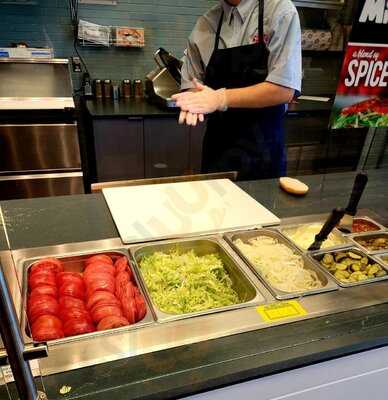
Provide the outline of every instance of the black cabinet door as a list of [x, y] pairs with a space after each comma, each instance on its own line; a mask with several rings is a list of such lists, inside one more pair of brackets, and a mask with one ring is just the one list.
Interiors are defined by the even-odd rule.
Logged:
[[190, 128], [184, 125], [179, 125], [175, 116], [174, 118], [149, 118], [144, 120], [145, 159], [145, 174], [146, 178], [153, 178], [157, 177], [185, 175], [190, 173]]
[[144, 178], [144, 151], [143, 128], [143, 118], [127, 119], [99, 119], [93, 121], [94, 129], [94, 139], [96, 158], [97, 181], [100, 182], [116, 180], [139, 179]]
[[201, 173], [202, 153], [203, 141], [206, 129], [206, 122], [198, 124], [196, 127], [191, 127], [190, 132], [190, 174], [197, 174]]

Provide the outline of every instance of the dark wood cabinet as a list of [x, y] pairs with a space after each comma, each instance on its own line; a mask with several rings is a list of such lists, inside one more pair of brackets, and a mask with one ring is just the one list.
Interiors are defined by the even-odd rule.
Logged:
[[321, 112], [319, 113], [289, 113], [285, 123], [287, 139], [287, 151], [288, 155], [287, 170], [287, 176], [318, 174], [332, 172], [338, 172], [351, 171], [356, 169], [362, 152], [367, 132], [367, 129], [345, 130], [331, 130], [328, 128], [329, 124], [330, 112]]
[[190, 174], [199, 174], [201, 171], [202, 155], [202, 151], [203, 141], [206, 129], [206, 122], [200, 124], [195, 127], [190, 127]]
[[150, 118], [144, 120], [145, 177], [149, 178], [190, 174], [190, 127], [178, 124], [175, 118]]
[[162, 177], [167, 176], [176, 176], [201, 173], [202, 145], [206, 124], [202, 124], [194, 128], [178, 124], [176, 115], [159, 117], [101, 118], [93, 119], [93, 135], [95, 155], [96, 182]]
[[94, 140], [96, 163], [96, 167], [97, 181], [101, 182], [106, 181], [144, 178], [144, 151], [143, 122], [143, 118], [127, 118], [111, 119], [97, 119], [93, 121]]

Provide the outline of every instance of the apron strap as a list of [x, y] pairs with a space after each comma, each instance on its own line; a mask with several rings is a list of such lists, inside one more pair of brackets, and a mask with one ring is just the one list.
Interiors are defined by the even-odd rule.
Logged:
[[259, 43], [265, 44], [264, 43], [264, 0], [259, 0], [259, 12], [258, 25]]
[[222, 11], [220, 19], [218, 25], [215, 40], [215, 44], [214, 51], [217, 51], [219, 47], [220, 35], [223, 22], [224, 15], [224, 11]]

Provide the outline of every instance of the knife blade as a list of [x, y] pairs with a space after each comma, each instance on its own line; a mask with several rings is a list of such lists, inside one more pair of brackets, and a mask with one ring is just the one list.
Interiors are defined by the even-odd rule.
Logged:
[[351, 233], [352, 231], [353, 219], [357, 212], [358, 205], [363, 193], [368, 181], [368, 177], [366, 173], [362, 172], [357, 174], [349, 201], [348, 205], [345, 209], [345, 214], [339, 223], [339, 227], [338, 228], [341, 232], [346, 233]]
[[323, 226], [321, 230], [315, 237], [314, 243], [308, 248], [308, 251], [315, 251], [320, 249], [323, 243], [344, 215], [345, 211], [343, 208], [335, 208], [331, 213]]

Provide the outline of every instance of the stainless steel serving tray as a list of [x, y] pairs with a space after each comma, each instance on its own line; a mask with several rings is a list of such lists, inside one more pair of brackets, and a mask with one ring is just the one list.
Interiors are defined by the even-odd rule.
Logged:
[[[76, 340], [87, 340], [99, 336], [124, 332], [143, 327], [155, 323], [152, 312], [146, 297], [144, 294], [136, 273], [135, 268], [132, 267], [137, 285], [146, 300], [147, 313], [143, 320], [131, 325], [124, 327], [102, 331], [94, 332], [86, 334], [78, 335], [50, 341], [48, 343], [58, 344]], [[108, 251], [98, 252], [91, 252], [77, 253], [60, 257], [62, 256], [56, 257], [62, 261], [65, 271], [82, 272], [84, 268], [82, 263], [90, 256], [98, 254], [104, 254], [120, 256], [125, 256], [130, 260], [129, 252], [125, 249], [113, 249]], [[20, 313], [21, 317], [21, 329], [26, 343], [33, 340], [30, 334], [30, 328], [25, 310], [27, 310], [28, 282], [28, 275], [31, 265], [43, 257], [39, 257], [23, 260], [22, 298]]]
[[338, 279], [329, 271], [323, 266], [322, 266], [320, 262], [325, 254], [331, 254], [336, 253], [341, 251], [346, 252], [350, 251], [355, 253], [363, 257], [368, 257], [368, 261], [379, 264], [384, 270], [388, 272], [388, 268], [379, 260], [371, 255], [364, 252], [357, 247], [351, 246], [345, 249], [329, 250], [323, 250], [310, 255], [309, 257], [319, 266], [319, 268], [336, 281], [338, 285], [344, 288], [349, 288], [351, 287], [365, 285], [377, 282], [384, 281], [388, 280], [388, 275], [358, 282], [350, 283], [343, 282]]
[[384, 231], [380, 232], [378, 232], [364, 233], [354, 234], [350, 236], [351, 241], [358, 247], [360, 248], [368, 254], [374, 255], [379, 254], [387, 253], [388, 252], [388, 248], [383, 249], [379, 250], [371, 250], [364, 246], [359, 243], [357, 239], [361, 239], [365, 238], [368, 239], [382, 237], [388, 238], [388, 232]]
[[[275, 297], [280, 300], [295, 298], [330, 291], [337, 290], [338, 287], [326, 274], [322, 273], [321, 269], [316, 267], [315, 263], [310, 260], [298, 247], [293, 244], [277, 230], [263, 229], [259, 229], [255, 230], [226, 233], [224, 237], [232, 247], [266, 286]], [[285, 292], [274, 287], [260, 272], [245, 255], [234, 243], [235, 240], [240, 239], [246, 243], [248, 240], [259, 236], [266, 236], [277, 239], [281, 243], [287, 246], [296, 254], [302, 257], [305, 268], [314, 271], [317, 275], [322, 284], [322, 287], [318, 289], [296, 292]]]
[[[282, 225], [277, 228], [288, 240], [302, 252], [308, 252], [308, 249], [302, 247], [295, 242], [289, 235], [292, 232], [305, 225], [320, 224], [323, 222], [321, 221], [316, 221], [309, 223], [303, 223], [287, 225]], [[339, 249], [350, 245], [350, 241], [348, 237], [341, 232], [335, 227], [331, 233], [337, 240], [341, 242], [341, 243], [335, 246], [326, 247], [325, 249]], [[314, 241], [314, 237], [310, 243], [312, 244]]]
[[[388, 252], [380, 254], [379, 253], [376, 257], [378, 260], [388, 268]], [[386, 260], [384, 259], [385, 257], [386, 259]]]
[[[177, 240], [162, 241], [149, 244], [137, 245], [130, 248], [141, 282], [143, 289], [146, 294], [148, 300], [152, 306], [158, 322], [166, 322], [199, 316], [224, 311], [233, 310], [260, 304], [265, 302], [265, 298], [254, 284], [249, 276], [249, 270], [247, 271], [243, 265], [222, 245], [222, 241], [215, 236], [208, 236], [206, 237]], [[220, 257], [224, 266], [233, 282], [233, 289], [238, 293], [241, 303], [230, 306], [211, 309], [193, 313], [179, 314], [180, 315], [166, 313], [159, 309], [153, 300], [146, 283], [142, 275], [140, 263], [143, 257], [147, 256], [159, 251], [167, 253], [172, 250], [184, 253], [193, 249], [198, 256], [217, 253]]]
[[371, 233], [380, 233], [381, 231], [385, 231], [386, 229], [384, 226], [372, 218], [367, 216], [361, 215], [356, 215], [358, 216], [354, 217], [354, 220], [365, 220], [377, 226], [378, 228], [378, 229], [373, 231], [359, 232], [353, 232], [349, 234], [344, 234], [347, 235], [366, 234]]

